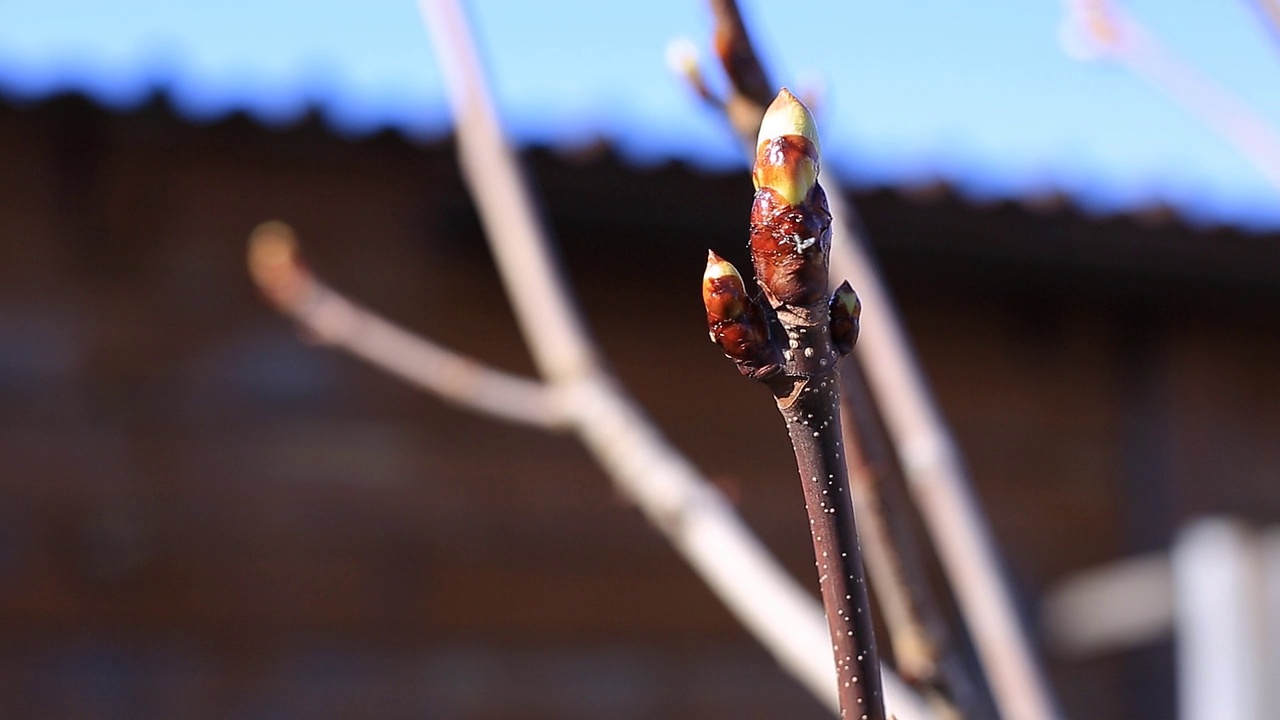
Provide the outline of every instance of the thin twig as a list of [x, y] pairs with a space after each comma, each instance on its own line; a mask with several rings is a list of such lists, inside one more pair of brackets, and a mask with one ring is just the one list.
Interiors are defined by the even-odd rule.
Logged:
[[[455, 118], [463, 176], [476, 202], [502, 278], [533, 356], [543, 375], [562, 393], [575, 430], [621, 489], [666, 537], [745, 626], [773, 653], [780, 663], [830, 706], [835, 707], [834, 680], [822, 617], [812, 599], [778, 565], [722, 497], [661, 435], [604, 370], [590, 343], [559, 266], [549, 255], [550, 240], [495, 115], [465, 17], [454, 0], [420, 0], [419, 4], [442, 66]], [[885, 687], [900, 719], [929, 717], [929, 712], [902, 683], [888, 681]]]
[[[951, 433], [935, 403], [888, 289], [883, 284], [855, 210], [845, 202], [845, 194], [833, 178], [828, 178], [829, 203], [834, 222], [830, 271], [837, 277], [846, 277], [856, 288], [866, 307], [863, 337], [855, 351], [879, 407], [908, 484], [960, 606], [1002, 715], [1021, 720], [1051, 720], [1058, 717], [1056, 705], [1013, 601], [988, 524], [973, 493], [972, 484]], [[765, 108], [757, 103], [757, 123]], [[735, 32], [746, 32], [740, 21]], [[718, 4], [733, 0], [712, 0]]]
[[666, 52], [666, 60], [670, 69], [681, 76], [695, 93], [712, 108], [722, 113], [725, 113], [725, 101], [710, 88], [703, 74], [696, 44], [686, 36], [669, 41]]
[[320, 281], [298, 260], [296, 239], [290, 227], [278, 222], [267, 222], [255, 229], [249, 242], [249, 264], [252, 276], [266, 297], [283, 313], [290, 316], [318, 342], [343, 349], [381, 369], [457, 405], [501, 419], [551, 430], [567, 430], [569, 417], [557, 396], [543, 383], [513, 375], [443, 347], [387, 321], [346, 298]]
[[[921, 571], [903, 561], [902, 552], [915, 556], [914, 538], [896, 531], [909, 524], [909, 518], [888, 519], [897, 510], [885, 496], [887, 490], [885, 480], [894, 472], [895, 464], [891, 456], [874, 454], [882, 445], [875, 442], [845, 443], [851, 488], [858, 513], [865, 558], [874, 583], [879, 607], [891, 632], [891, 640], [898, 669], [908, 680], [929, 683], [936, 681], [940, 645], [946, 641], [944, 628], [926, 627], [926, 613], [916, 606], [931, 595]], [[858, 439], [870, 438], [878, 421], [860, 369], [855, 362], [841, 366], [841, 425], [855, 427]]]
[[[1073, 0], [1071, 11], [1076, 29], [1095, 44], [1098, 50], [1171, 99], [1228, 141], [1280, 192], [1280, 135], [1265, 117], [1239, 97], [1169, 49], [1142, 24], [1105, 0]], [[1266, 14], [1280, 13], [1280, 7], [1274, 2], [1261, 2]]]
[[831, 630], [842, 703], [842, 717], [881, 720], [885, 717], [880, 679], [881, 669], [875, 641], [861, 551], [840, 437], [839, 382], [835, 372], [831, 371], [801, 380], [789, 394], [777, 399], [797, 457], [819, 574], [819, 583]]
[[[873, 466], [868, 458], [884, 459], [892, 454], [883, 432], [869, 432], [868, 424], [879, 426], [872, 400], [862, 381], [862, 374], [856, 360], [849, 360], [842, 375], [842, 427], [848, 455], [849, 473], [854, 488], [857, 511], [870, 532], [863, 532], [869, 571], [882, 607], [900, 670], [912, 684], [927, 682], [934, 674], [943, 638], [929, 639], [920, 605], [934, 606], [926, 585], [907, 583], [907, 577], [923, 577], [922, 563], [915, 553], [902, 553], [890, 545], [902, 540], [907, 547], [916, 547], [900, 510], [891, 521], [888, 505], [880, 496], [879, 475], [897, 467], [879, 461]], [[731, 85], [730, 93], [744, 103], [738, 114], [727, 118], [744, 144], [754, 153], [755, 138], [765, 106], [772, 101], [772, 92], [735, 1], [731, 0], [710, 0], [716, 20], [714, 47]], [[693, 51], [684, 51], [683, 76], [700, 80], [693, 88], [706, 87], [700, 72], [686, 67], [696, 61]], [[932, 630], [943, 630], [944, 622], [929, 623]], [[849, 383], [849, 375], [858, 377], [858, 383]]]

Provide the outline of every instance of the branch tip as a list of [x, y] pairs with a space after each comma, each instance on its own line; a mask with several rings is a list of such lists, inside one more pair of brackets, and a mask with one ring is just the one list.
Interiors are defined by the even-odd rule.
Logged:
[[829, 259], [831, 218], [825, 194], [818, 182], [819, 164], [816, 124], [806, 107], [784, 88], [771, 105], [762, 123], [752, 176], [757, 189], [751, 213], [751, 252], [757, 281], [775, 308], [781, 303], [797, 306], [820, 306], [825, 310], [829, 299], [827, 277]]
[[703, 279], [703, 297], [709, 321], [713, 319], [718, 322], [735, 322], [743, 320], [747, 314], [749, 303], [744, 281], [740, 273], [733, 264], [709, 250], [707, 263]]
[[755, 108], [757, 127], [759, 109], [768, 103], [773, 94], [773, 89], [760, 63], [737, 4], [734, 0], [712, 0], [711, 4], [715, 19], [713, 43], [714, 49], [733, 88], [733, 94]]
[[287, 223], [276, 220], [259, 224], [251, 233], [248, 241], [247, 258], [249, 273], [261, 292], [277, 307], [287, 309], [293, 306], [301, 294], [305, 276], [299, 257], [296, 233]]

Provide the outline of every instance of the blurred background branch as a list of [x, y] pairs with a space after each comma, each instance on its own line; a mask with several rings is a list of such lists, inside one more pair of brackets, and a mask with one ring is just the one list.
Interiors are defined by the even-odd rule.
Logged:
[[338, 347], [405, 381], [464, 408], [502, 419], [554, 431], [568, 429], [568, 414], [549, 386], [499, 370], [398, 327], [347, 299], [317, 279], [298, 259], [297, 239], [292, 229], [280, 222], [269, 222], [257, 227], [249, 239], [249, 266], [252, 277], [264, 294], [280, 311], [294, 319], [306, 332], [306, 337], [322, 344]]
[[[1280, 192], [1280, 136], [1270, 122], [1246, 102], [1210, 76], [1172, 51], [1144, 25], [1109, 0], [1072, 0], [1069, 4], [1069, 32], [1077, 32], [1095, 53], [1122, 66], [1226, 139]], [[1278, 11], [1272, 0], [1260, 0], [1264, 16], [1274, 22]]]

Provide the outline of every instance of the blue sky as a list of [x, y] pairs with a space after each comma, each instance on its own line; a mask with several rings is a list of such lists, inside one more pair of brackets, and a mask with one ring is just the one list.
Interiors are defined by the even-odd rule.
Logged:
[[[1058, 41], [1065, 10], [1060, 1], [1008, 2], [746, 0], [743, 7], [777, 79], [791, 86], [824, 88], [819, 113], [828, 167], [863, 183], [916, 183], [944, 177], [983, 199], [1062, 189], [1097, 210], [1127, 209], [1156, 200], [1168, 201], [1193, 220], [1280, 228], [1280, 195], [1236, 149], [1163, 95], [1113, 64], [1072, 60]], [[214, 118], [233, 109], [247, 109], [268, 122], [288, 122], [310, 103], [320, 105], [343, 132], [363, 133], [389, 124], [426, 137], [447, 130], [442, 84], [413, 0], [111, 0], [0, 0], [0, 85], [11, 95], [37, 97], [61, 89], [85, 89], [109, 104], [126, 107], [158, 85], [170, 89], [184, 112], [197, 119]], [[502, 114], [509, 128], [522, 140], [572, 144], [608, 137], [639, 163], [675, 157], [719, 168], [742, 162], [718, 122], [668, 70], [663, 55], [670, 39], [686, 35], [706, 47], [712, 19], [702, 0], [507, 2], [476, 0], [471, 15], [490, 65]], [[1132, 0], [1123, 6], [1171, 47], [1259, 110], [1273, 126], [1280, 127], [1280, 49], [1247, 0], [1218, 3], [1188, 0]]]

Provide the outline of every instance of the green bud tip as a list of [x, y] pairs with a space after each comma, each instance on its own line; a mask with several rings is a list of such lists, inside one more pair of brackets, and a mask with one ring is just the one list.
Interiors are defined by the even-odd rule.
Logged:
[[820, 155], [821, 149], [816, 123], [808, 108], [786, 88], [783, 88], [772, 102], [762, 118], [757, 147], [770, 140], [788, 135], [801, 135], [812, 143], [815, 151]]
[[714, 251], [709, 250], [706, 268], [704, 272], [704, 281], [718, 279], [726, 276], [730, 276], [736, 279], [738, 283], [742, 283], [742, 278], [739, 272], [733, 264], [717, 255]]

